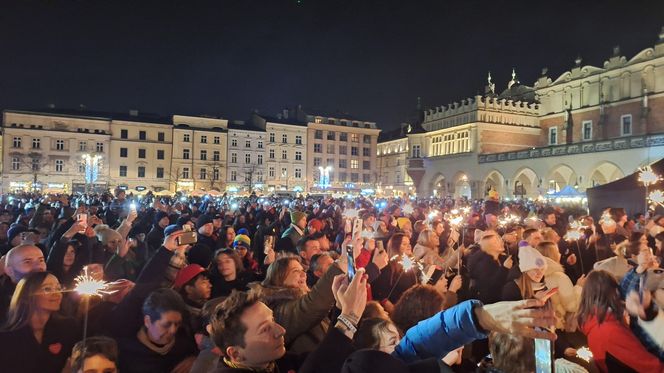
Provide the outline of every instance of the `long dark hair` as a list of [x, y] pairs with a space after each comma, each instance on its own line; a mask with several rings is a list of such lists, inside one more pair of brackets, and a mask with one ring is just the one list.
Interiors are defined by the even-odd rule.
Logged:
[[241, 259], [239, 255], [235, 250], [226, 248], [227, 249], [218, 249], [214, 254], [213, 261], [210, 266], [210, 274], [214, 277], [224, 278], [221, 274], [218, 269], [218, 260], [221, 255], [225, 255], [229, 257], [234, 260], [236, 273], [235, 275], [237, 279], [243, 271], [244, 273], [244, 267]]
[[599, 324], [605, 321], [609, 314], [613, 315], [618, 322], [623, 322], [624, 305], [619, 291], [619, 287], [617, 281], [613, 275], [606, 271], [600, 270], [593, 270], [588, 275], [582, 291], [580, 304], [577, 313], [577, 318], [579, 325], [583, 325], [587, 321], [594, 316], [597, 318]]
[[13, 294], [7, 314], [7, 320], [2, 329], [6, 331], [13, 331], [21, 328], [28, 324], [29, 320], [35, 310], [35, 305], [34, 298], [35, 294], [39, 292], [43, 283], [49, 275], [53, 275], [49, 272], [34, 272], [27, 275], [19, 281]]

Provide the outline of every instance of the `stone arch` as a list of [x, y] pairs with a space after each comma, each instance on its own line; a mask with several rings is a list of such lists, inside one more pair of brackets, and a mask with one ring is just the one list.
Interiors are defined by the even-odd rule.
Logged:
[[574, 186], [577, 185], [578, 187], [578, 177], [576, 173], [573, 168], [565, 164], [559, 164], [551, 169], [548, 174], [545, 185], [546, 189], [550, 192], [555, 192], [559, 191], [568, 185]]
[[454, 193], [454, 197], [462, 197], [472, 198], [472, 189], [470, 179], [471, 181], [470, 175], [462, 171], [458, 171], [455, 175], [453, 179]]
[[587, 182], [584, 183], [589, 187], [600, 185], [617, 180], [625, 176], [620, 167], [615, 164], [615, 163], [607, 161], [602, 161], [593, 168], [590, 173]]
[[448, 194], [448, 190], [447, 181], [445, 177], [442, 173], [438, 172], [437, 174], [432, 177], [430, 186], [431, 194], [436, 197], [446, 196]]
[[503, 175], [497, 170], [491, 170], [487, 175], [484, 180], [484, 189], [485, 195], [491, 188], [498, 192], [499, 195], [502, 196], [506, 195], [504, 187], [505, 185], [505, 179]]
[[539, 194], [540, 181], [535, 171], [528, 167], [522, 167], [515, 173], [512, 179], [514, 184], [512, 186], [516, 196], [523, 197], [537, 197]]

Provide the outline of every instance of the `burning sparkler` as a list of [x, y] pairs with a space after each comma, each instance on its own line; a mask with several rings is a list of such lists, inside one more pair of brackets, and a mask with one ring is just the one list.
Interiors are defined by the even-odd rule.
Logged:
[[659, 206], [664, 206], [664, 192], [660, 190], [655, 190], [651, 192], [650, 192], [648, 196], [648, 198], [651, 202], [661, 205]]
[[101, 296], [115, 293], [115, 290], [110, 290], [110, 283], [97, 278], [88, 272], [88, 266], [83, 267], [83, 273], [74, 279], [75, 284], [74, 291], [81, 295], [83, 300], [84, 308], [83, 342], [84, 346], [87, 336], [87, 332], [89, 308], [89, 301], [92, 296]]
[[638, 181], [642, 183], [647, 187], [658, 182], [662, 180], [660, 176], [653, 172], [651, 167], [650, 166], [640, 167], [639, 170]]
[[593, 357], [593, 355], [589, 348], [584, 346], [578, 349], [577, 348], [577, 352], [576, 357], [577, 357], [584, 360], [584, 361], [589, 362]]

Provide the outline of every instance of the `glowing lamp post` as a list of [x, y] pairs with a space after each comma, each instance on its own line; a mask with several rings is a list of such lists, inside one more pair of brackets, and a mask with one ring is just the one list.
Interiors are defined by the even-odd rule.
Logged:
[[321, 189], [325, 189], [330, 187], [330, 172], [332, 171], [332, 167], [331, 166], [327, 166], [325, 167], [319, 167], [320, 175], [320, 185]]
[[85, 193], [88, 193], [90, 184], [94, 184], [94, 182], [98, 179], [100, 163], [102, 156], [98, 154], [83, 154], [82, 157], [85, 168]]

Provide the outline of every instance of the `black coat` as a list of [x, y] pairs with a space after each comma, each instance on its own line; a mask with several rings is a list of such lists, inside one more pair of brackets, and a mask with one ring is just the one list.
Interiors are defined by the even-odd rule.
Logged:
[[497, 302], [501, 300], [502, 289], [507, 280], [508, 269], [504, 267], [501, 263], [496, 262], [491, 256], [482, 251], [478, 251], [469, 256], [468, 263], [469, 276], [471, 279], [471, 298], [477, 299], [481, 301], [485, 304], [489, 304]]
[[166, 373], [171, 372], [174, 367], [187, 357], [197, 355], [196, 347], [193, 339], [181, 328], [179, 333], [177, 334], [175, 344], [167, 354], [163, 355], [153, 351], [139, 341], [137, 337], [129, 338], [125, 338], [118, 340], [119, 354], [120, 360], [119, 371], [125, 373], [130, 373], [134, 372], [139, 373], [147, 372], [154, 373]]
[[[392, 262], [381, 271], [379, 276], [371, 283], [373, 300], [381, 301], [387, 299], [395, 305], [403, 293], [411, 287], [418, 284], [418, 279], [419, 271], [414, 268], [407, 271], [402, 271], [398, 263]], [[402, 272], [396, 272], [400, 270]]]

